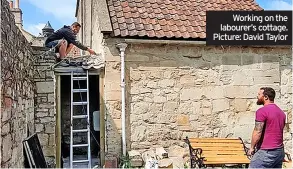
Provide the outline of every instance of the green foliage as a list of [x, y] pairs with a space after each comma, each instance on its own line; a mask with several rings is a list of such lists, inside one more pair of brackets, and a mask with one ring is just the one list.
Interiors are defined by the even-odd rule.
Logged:
[[119, 168], [123, 168], [121, 167], [126, 168], [132, 168], [130, 160], [131, 160], [128, 153], [126, 153], [125, 157], [123, 154], [120, 158]]

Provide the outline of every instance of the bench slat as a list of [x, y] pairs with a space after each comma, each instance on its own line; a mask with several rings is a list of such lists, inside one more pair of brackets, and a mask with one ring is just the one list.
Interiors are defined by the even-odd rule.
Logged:
[[208, 165], [215, 164], [213, 165], [218, 164], [248, 164], [251, 162], [248, 160], [237, 160], [235, 161], [231, 159], [232, 160], [226, 161], [205, 161], [204, 164], [206, 165]]
[[217, 155], [245, 155], [245, 152], [243, 151], [204, 151], [202, 154], [202, 156]]
[[234, 151], [242, 151], [240, 150], [244, 151], [243, 147], [198, 147], [200, 148], [204, 151], [212, 151], [210, 150], [215, 151], [227, 151], [225, 150]]
[[195, 138], [191, 138], [190, 140], [189, 138], [190, 143], [242, 143], [241, 140], [237, 139], [212, 139], [208, 138], [210, 139], [206, 138], [208, 139]]
[[228, 143], [230, 144], [224, 143], [191, 143], [191, 145], [193, 148], [208, 147], [242, 147], [243, 149], [243, 145], [239, 143]]
[[242, 158], [247, 159], [247, 156], [243, 154], [235, 154], [233, 155], [229, 154], [225, 155], [211, 154], [206, 154], [201, 156], [207, 158], [205, 159], [216, 158], [234, 158], [232, 159], [237, 158]]

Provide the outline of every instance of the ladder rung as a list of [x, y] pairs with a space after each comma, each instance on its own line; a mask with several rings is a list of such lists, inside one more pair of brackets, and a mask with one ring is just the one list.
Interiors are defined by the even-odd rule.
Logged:
[[78, 160], [74, 161], [71, 162], [75, 163], [78, 163], [89, 162], [89, 160]]
[[77, 130], [72, 130], [73, 133], [84, 132], [88, 132], [90, 130], [86, 129], [79, 129]]
[[72, 102], [72, 105], [85, 105], [89, 102]]
[[87, 80], [87, 77], [72, 77], [72, 80]]
[[71, 146], [75, 147], [86, 147], [90, 145], [88, 144], [78, 144], [74, 145]]
[[73, 93], [86, 92], [87, 92], [87, 89], [73, 89]]
[[85, 115], [76, 115], [71, 117], [73, 117], [73, 119], [78, 119], [87, 118], [89, 116]]

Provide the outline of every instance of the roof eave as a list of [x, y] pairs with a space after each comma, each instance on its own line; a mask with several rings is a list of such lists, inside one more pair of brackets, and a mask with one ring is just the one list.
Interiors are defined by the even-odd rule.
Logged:
[[76, 7], [75, 16], [76, 18], [78, 14], [79, 2], [81, 0], [77, 0], [76, 3]]

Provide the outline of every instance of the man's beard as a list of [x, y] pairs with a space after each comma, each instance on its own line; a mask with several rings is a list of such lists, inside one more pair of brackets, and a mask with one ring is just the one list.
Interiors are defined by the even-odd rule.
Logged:
[[264, 101], [259, 99], [257, 101], [257, 105], [264, 105]]

